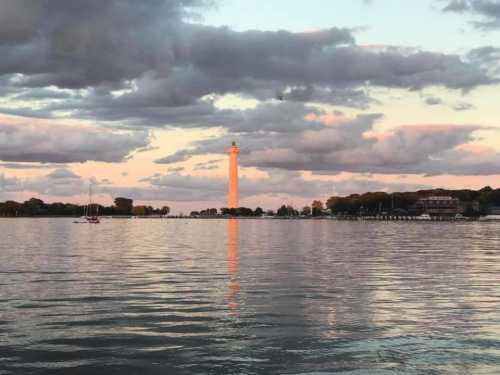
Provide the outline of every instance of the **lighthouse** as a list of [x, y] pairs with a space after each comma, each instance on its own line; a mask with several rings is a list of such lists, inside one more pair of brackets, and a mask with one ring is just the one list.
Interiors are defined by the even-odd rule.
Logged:
[[232, 145], [229, 151], [229, 173], [228, 196], [228, 208], [239, 208], [238, 182], [238, 155], [240, 151], [235, 142], [232, 142]]

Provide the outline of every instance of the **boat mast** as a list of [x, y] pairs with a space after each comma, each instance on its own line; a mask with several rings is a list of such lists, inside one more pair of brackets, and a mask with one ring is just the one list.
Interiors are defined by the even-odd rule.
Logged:
[[87, 216], [91, 216], [91, 212], [92, 198], [92, 186], [90, 182], [89, 187], [89, 195], [87, 211]]

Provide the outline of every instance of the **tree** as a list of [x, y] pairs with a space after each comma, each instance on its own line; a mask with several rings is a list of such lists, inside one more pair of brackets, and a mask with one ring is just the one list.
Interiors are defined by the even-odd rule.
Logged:
[[[68, 203], [57, 202], [51, 203], [45, 203], [41, 200], [36, 198], [32, 198], [22, 203], [19, 203], [14, 201], [0, 202], [0, 216], [8, 217], [21, 216], [19, 217], [34, 216], [79, 216], [83, 215], [87, 208], [90, 214], [111, 215], [118, 213], [124, 213], [129, 214], [134, 213], [134, 215], [146, 215], [158, 214], [162, 211], [149, 206], [139, 206], [129, 210], [129, 205], [133, 200], [125, 198], [118, 198], [114, 201], [120, 206], [121, 212], [117, 206], [106, 207], [96, 203], [84, 206]], [[164, 213], [169, 211], [163, 209]]]
[[288, 210], [286, 205], [282, 205], [277, 211], [277, 216], [288, 216]]
[[23, 213], [32, 216], [42, 215], [47, 213], [46, 206], [42, 200], [36, 198], [32, 198], [22, 204], [22, 209]]
[[307, 206], [303, 207], [303, 208], [301, 212], [301, 215], [306, 216], [310, 216], [311, 214], [311, 207]]
[[263, 209], [261, 207], [257, 207], [254, 212], [254, 215], [257, 216], [262, 216], [264, 213]]
[[321, 216], [323, 213], [324, 207], [323, 202], [322, 202], [318, 200], [314, 200], [312, 204], [312, 215], [315, 216]]
[[217, 209], [215, 208], [210, 208], [203, 210], [199, 212], [200, 214], [200, 216], [217, 216]]
[[221, 211], [222, 215], [226, 216], [245, 217], [250, 217], [254, 215], [254, 211], [252, 209], [244, 207], [240, 207], [238, 208], [221, 208]]
[[116, 210], [118, 214], [126, 215], [130, 215], [132, 213], [133, 205], [133, 200], [128, 198], [118, 197], [119, 198], [115, 198], [114, 202], [116, 207]]
[[132, 210], [132, 214], [135, 216], [146, 216], [147, 212], [147, 210], [145, 206], [134, 206]]
[[237, 215], [235, 216], [239, 216], [248, 217], [253, 216], [253, 212], [254, 213], [252, 209], [245, 207], [239, 207], [237, 211]]
[[277, 212], [277, 216], [298, 216], [299, 213], [290, 205], [282, 205], [278, 210]]
[[13, 201], [6, 201], [4, 204], [3, 210], [4, 210], [3, 216], [10, 216], [8, 217], [18, 216], [20, 213], [21, 208], [21, 204], [17, 202]]
[[164, 216], [167, 216], [170, 212], [170, 207], [167, 206], [163, 206], [160, 211], [160, 214]]

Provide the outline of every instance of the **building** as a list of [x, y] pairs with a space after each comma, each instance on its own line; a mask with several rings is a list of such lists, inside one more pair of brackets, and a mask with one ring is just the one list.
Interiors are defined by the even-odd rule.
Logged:
[[239, 208], [239, 199], [238, 168], [238, 162], [239, 148], [237, 147], [234, 141], [229, 151], [229, 172], [228, 195], [228, 208]]
[[432, 196], [428, 197], [419, 199], [416, 205], [417, 208], [420, 212], [428, 214], [432, 216], [454, 216], [463, 213], [463, 207], [461, 204], [459, 199], [446, 196]]

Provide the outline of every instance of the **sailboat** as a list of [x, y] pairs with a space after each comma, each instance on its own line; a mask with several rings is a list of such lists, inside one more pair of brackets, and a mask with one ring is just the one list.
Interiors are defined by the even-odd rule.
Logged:
[[[76, 221], [73, 222], [75, 223], [81, 223], [98, 224], [100, 223], [99, 214], [99, 206], [92, 203], [92, 187], [93, 186], [89, 185], [89, 199], [88, 203], [84, 208], [84, 215], [80, 220]], [[95, 208], [95, 212], [93, 212], [93, 208]]]

